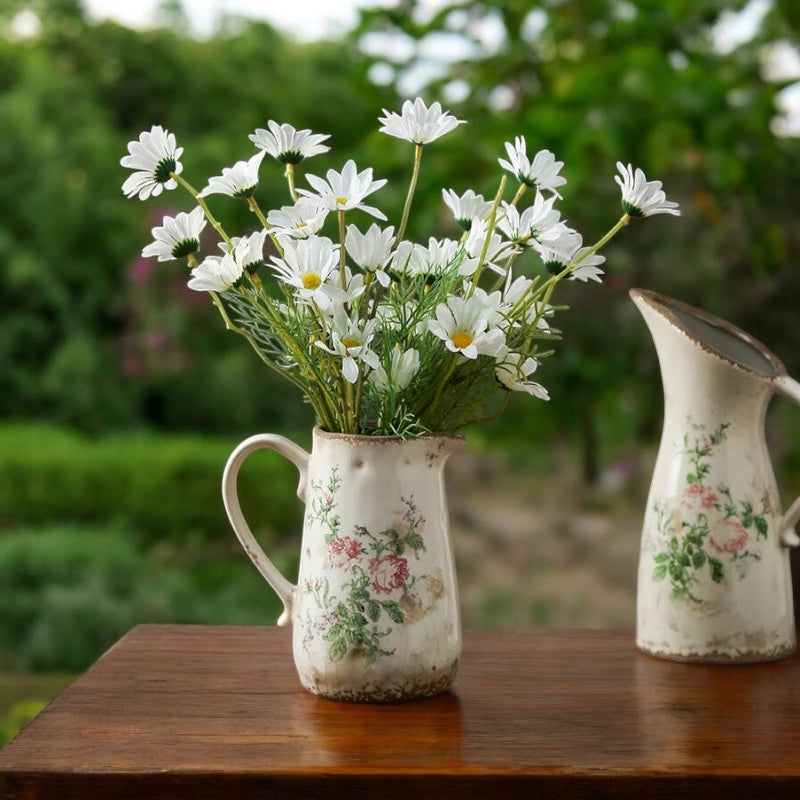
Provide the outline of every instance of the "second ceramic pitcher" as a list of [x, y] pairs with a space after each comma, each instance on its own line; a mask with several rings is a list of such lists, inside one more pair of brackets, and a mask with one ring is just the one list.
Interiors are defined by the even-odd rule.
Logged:
[[632, 290], [630, 295], [644, 317], [654, 341], [661, 369], [665, 404], [663, 433], [652, 479], [643, 526], [637, 592], [637, 647], [651, 654], [675, 660], [713, 662], [748, 662], [778, 659], [792, 654], [796, 646], [789, 548], [800, 543], [794, 529], [800, 515], [800, 500], [783, 513], [765, 439], [764, 424], [767, 405], [775, 392], [800, 404], [800, 385], [787, 375], [782, 362], [758, 341], [723, 320], [671, 298], [644, 290]]

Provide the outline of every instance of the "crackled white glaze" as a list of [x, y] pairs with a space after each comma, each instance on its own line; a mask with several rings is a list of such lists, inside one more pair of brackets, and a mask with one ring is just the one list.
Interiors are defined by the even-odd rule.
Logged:
[[[281, 435], [259, 434], [244, 441], [232, 452], [223, 477], [223, 500], [234, 531], [254, 564], [279, 596], [285, 607], [280, 623], [292, 622], [294, 661], [303, 686], [317, 695], [342, 700], [385, 702], [432, 695], [445, 690], [454, 679], [460, 655], [461, 637], [458, 597], [442, 470], [449, 454], [464, 441], [461, 436], [435, 435], [420, 439], [332, 434], [315, 428], [311, 455]], [[238, 470], [247, 456], [259, 448], [275, 449], [293, 462], [300, 474], [298, 496], [306, 503], [297, 586], [290, 583], [275, 567], [255, 540], [241, 512], [236, 490]]]
[[747, 662], [779, 659], [795, 650], [795, 630], [788, 548], [799, 543], [794, 528], [800, 515], [800, 500], [784, 515], [764, 437], [764, 419], [768, 403], [775, 392], [800, 403], [800, 384], [788, 377], [781, 361], [755, 339], [723, 320], [660, 294], [632, 289], [631, 296], [644, 317], [653, 338], [661, 368], [665, 406], [663, 430], [644, 517], [637, 588], [637, 646], [650, 654], [676, 660], [714, 662]]

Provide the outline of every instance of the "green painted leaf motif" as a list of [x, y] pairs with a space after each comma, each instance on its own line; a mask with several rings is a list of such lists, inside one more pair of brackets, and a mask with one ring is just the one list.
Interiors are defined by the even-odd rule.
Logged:
[[414, 551], [415, 554], [421, 551], [425, 553], [426, 549], [424, 543], [423, 537], [417, 533], [412, 532], [407, 535], [403, 541], [408, 548]]
[[366, 607], [366, 612], [367, 616], [372, 622], [376, 622], [379, 620], [381, 613], [381, 606], [379, 602], [371, 598]]
[[663, 563], [657, 566], [653, 571], [652, 578], [653, 581], [659, 581], [663, 580], [666, 576], [667, 572], [667, 565]]
[[329, 657], [331, 661], [339, 661], [344, 657], [347, 651], [347, 642], [342, 636], [333, 642], [329, 650]]
[[333, 641], [339, 638], [343, 635], [343, 627], [338, 624], [334, 624], [326, 631], [323, 638], [328, 641]]
[[398, 603], [395, 601], [390, 601], [382, 601], [381, 604], [391, 619], [396, 623], [403, 623], [404, 619], [404, 614]]
[[339, 619], [346, 625], [350, 623], [351, 618], [351, 614], [349, 610], [345, 604], [339, 601], [336, 608], [336, 614]]

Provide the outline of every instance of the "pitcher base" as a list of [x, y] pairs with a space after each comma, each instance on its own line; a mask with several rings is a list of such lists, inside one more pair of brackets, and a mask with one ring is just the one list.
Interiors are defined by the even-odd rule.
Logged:
[[449, 667], [433, 676], [420, 674], [411, 676], [401, 675], [386, 680], [371, 682], [361, 686], [336, 686], [333, 681], [327, 680], [321, 675], [309, 680], [302, 680], [304, 688], [311, 693], [326, 699], [356, 703], [396, 703], [426, 698], [443, 693], [453, 684], [458, 668], [458, 660]]
[[727, 665], [761, 663], [782, 660], [792, 656], [796, 650], [795, 644], [781, 646], [769, 651], [738, 651], [734, 653], [714, 649], [678, 652], [667, 651], [637, 643], [637, 649], [648, 655], [662, 659], [676, 662], [706, 664], [729, 664]]

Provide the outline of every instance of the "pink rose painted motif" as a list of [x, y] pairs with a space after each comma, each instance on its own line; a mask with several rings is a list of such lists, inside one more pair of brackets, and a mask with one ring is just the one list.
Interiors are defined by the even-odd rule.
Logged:
[[356, 539], [347, 536], [339, 538], [335, 538], [329, 543], [328, 550], [328, 554], [331, 561], [335, 566], [344, 566], [351, 560], [358, 559], [362, 553], [361, 545]]
[[743, 551], [748, 542], [749, 536], [748, 532], [738, 519], [727, 519], [722, 522], [722, 524], [715, 528], [714, 532], [710, 537], [709, 542], [712, 548], [718, 553], [729, 553], [734, 554]]
[[[423, 574], [414, 574], [410, 565], [426, 549], [422, 533], [425, 521], [416, 506], [413, 496], [401, 498], [402, 505], [401, 522], [395, 527], [375, 532], [362, 525], [355, 525], [350, 533], [343, 534], [336, 508], [336, 497], [340, 484], [338, 470], [334, 468], [326, 486], [313, 482], [310, 506], [312, 520], [321, 524], [326, 531], [327, 556], [332, 569], [341, 572], [341, 580], [331, 582], [326, 578], [305, 586], [306, 593], [312, 596], [319, 614], [310, 623], [303, 643], [307, 648], [317, 636], [327, 642], [331, 661], [339, 661], [349, 652], [357, 651], [369, 663], [394, 652], [383, 647], [383, 642], [393, 629], [393, 625], [402, 625], [405, 620], [405, 609], [421, 605], [418, 588], [428, 577]], [[331, 589], [331, 583], [340, 588]]]
[[410, 576], [407, 560], [392, 553], [379, 558], [372, 558], [369, 562], [369, 570], [372, 580], [372, 587], [375, 592], [381, 594], [391, 594], [394, 590], [403, 588]]
[[692, 437], [688, 432], [684, 437], [682, 454], [687, 456], [690, 468], [685, 478], [686, 484], [681, 495], [678, 514], [666, 499], [656, 503], [657, 529], [659, 548], [654, 557], [655, 565], [652, 577], [653, 581], [670, 580], [672, 599], [701, 602], [693, 591], [701, 573], [707, 570], [713, 583], [722, 583], [726, 578], [728, 566], [734, 565], [740, 577], [744, 576], [749, 561], [762, 558], [757, 543], [768, 536], [767, 510], [763, 505], [759, 512], [750, 500], [733, 498], [730, 488], [723, 485], [712, 486], [708, 482], [716, 449], [726, 441], [729, 423], [724, 423], [708, 434], [706, 429], [687, 420], [687, 425], [699, 435]]
[[688, 507], [709, 511], [713, 509], [718, 501], [717, 495], [711, 487], [698, 483], [691, 483], [684, 490], [684, 504]]

